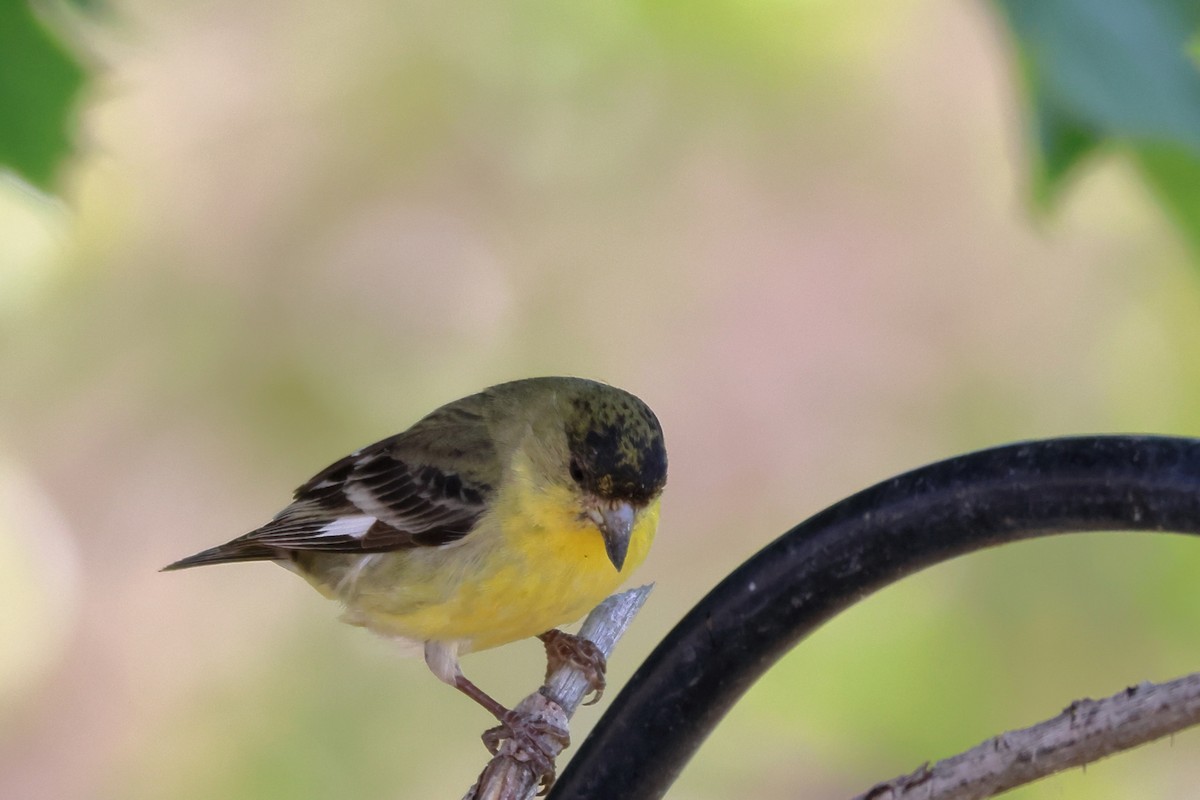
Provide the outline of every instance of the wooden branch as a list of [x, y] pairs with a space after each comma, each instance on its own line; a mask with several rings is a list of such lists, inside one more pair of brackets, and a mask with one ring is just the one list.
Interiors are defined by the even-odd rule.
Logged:
[[[545, 684], [537, 691], [522, 700], [515, 710], [525, 716], [566, 730], [568, 721], [590, 689], [588, 678], [582, 670], [566, 664], [547, 677]], [[476, 783], [465, 796], [463, 800], [527, 800], [535, 795], [539, 778], [525, 759], [505, 746], [507, 741], [484, 769]], [[648, 597], [654, 585], [650, 584], [609, 597], [592, 611], [582, 625], [578, 635], [593, 642], [607, 658]]]
[[1080, 766], [1200, 724], [1200, 672], [1163, 684], [1143, 683], [1100, 701], [1085, 699], [1074, 702], [1057, 717], [1028, 728], [999, 735], [970, 750], [876, 786], [853, 800], [980, 800], [1072, 767]]

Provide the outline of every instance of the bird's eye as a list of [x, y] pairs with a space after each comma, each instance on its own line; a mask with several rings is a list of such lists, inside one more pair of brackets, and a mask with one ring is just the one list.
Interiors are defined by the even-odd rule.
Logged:
[[582, 483], [584, 475], [582, 467], [578, 461], [572, 458], [569, 465], [569, 473], [572, 479], [577, 483]]

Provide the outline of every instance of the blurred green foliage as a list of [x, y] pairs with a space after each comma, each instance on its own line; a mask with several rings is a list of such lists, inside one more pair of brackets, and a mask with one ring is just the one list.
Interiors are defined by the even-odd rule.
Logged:
[[[1190, 242], [1200, 250], [1200, 75], [1194, 49], [1200, 29], [1200, 5], [1189, 0], [995, 0], [1012, 29], [1028, 97], [1034, 149], [1034, 201], [1046, 208], [1059, 194], [1076, 165], [1095, 149], [1109, 142], [1130, 150], [1144, 177]], [[56, 169], [71, 152], [72, 107], [85, 73], [35, 18], [27, 0], [0, 0], [0, 161], [40, 188], [51, 189]], [[750, 11], [736, 3], [720, 3], [690, 17], [691, 26], [679, 26], [679, 14], [665, 14], [670, 24], [653, 25], [664, 12], [651, 3], [644, 10], [648, 21], [665, 42], [684, 43], [704, 61], [730, 65], [722, 46], [738, 56], [755, 55], [740, 66], [771, 73], [771, 64], [801, 49], [785, 42], [789, 24], [770, 26], [781, 35], [768, 49], [740, 47], [736, 30], [752, 16], [789, 20], [788, 5], [776, 3]]]
[[[1200, 25], [1200, 6], [1191, 0], [995, 0], [1012, 29], [1030, 105], [1032, 144], [1037, 152], [1033, 169], [1033, 198], [1043, 208], [1056, 199], [1077, 163], [1101, 145], [1109, 142], [1131, 151], [1146, 181], [1193, 245], [1200, 248], [1200, 73], [1192, 48]], [[36, 19], [27, 0], [0, 0], [0, 162], [41, 188], [51, 188], [56, 170], [71, 152], [72, 110], [85, 72]], [[667, 41], [699, 43], [697, 58], [727, 61], [702, 42], [731, 43], [728, 26], [746, 22], [749, 12], [737, 4], [720, 4], [692, 18], [692, 27], [664, 26], [658, 31]], [[765, 54], [755, 47], [755, 70], [765, 70], [789, 48], [781, 40]], [[787, 19], [786, 5], [774, 4], [751, 13]], [[645, 9], [650, 23], [659, 15], [651, 4]], [[775, 31], [791, 30], [787, 24], [771, 26]], [[749, 49], [734, 47], [733, 53], [746, 54]]]
[[83, 84], [85, 71], [51, 35], [35, 16], [28, 0], [0, 0], [0, 166], [8, 166], [32, 184], [48, 190], [52, 188], [57, 169], [71, 151], [74, 126], [73, 109], [76, 97]]
[[1200, 68], [1191, 49], [1200, 28], [1200, 4], [1192, 0], [996, 0], [1013, 30], [1029, 102], [1036, 158], [1035, 199], [1044, 207], [1057, 196], [1075, 166], [1091, 152], [1108, 142], [1131, 151], [1143, 175], [1192, 244], [1200, 250]]

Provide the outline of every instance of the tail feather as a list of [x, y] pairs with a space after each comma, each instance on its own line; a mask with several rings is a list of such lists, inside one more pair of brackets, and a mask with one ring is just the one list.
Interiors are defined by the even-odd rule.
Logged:
[[285, 556], [279, 549], [258, 545], [250, 545], [229, 543], [205, 550], [172, 563], [164, 567], [160, 571], [171, 571], [193, 567], [214, 564], [261, 560], [279, 560]]

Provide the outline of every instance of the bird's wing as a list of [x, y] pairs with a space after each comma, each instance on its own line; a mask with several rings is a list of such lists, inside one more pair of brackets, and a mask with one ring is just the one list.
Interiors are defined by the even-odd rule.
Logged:
[[495, 486], [501, 482], [502, 465], [488, 424], [487, 409], [482, 396], [472, 396], [440, 408], [403, 433], [368, 446], [332, 464], [295, 491], [293, 502], [266, 525], [224, 544], [175, 562], [164, 569], [178, 569], [212, 563], [279, 558], [286, 550], [355, 553], [379, 552], [448, 544], [467, 535], [486, 511]]
[[484, 512], [491, 487], [480, 480], [472, 480], [447, 467], [415, 463], [401, 458], [387, 442], [382, 442], [331, 465], [296, 491], [294, 502], [268, 524], [239, 539], [239, 543], [289, 550], [312, 550], [332, 552], [379, 552], [405, 548], [446, 544], [465, 536]]

